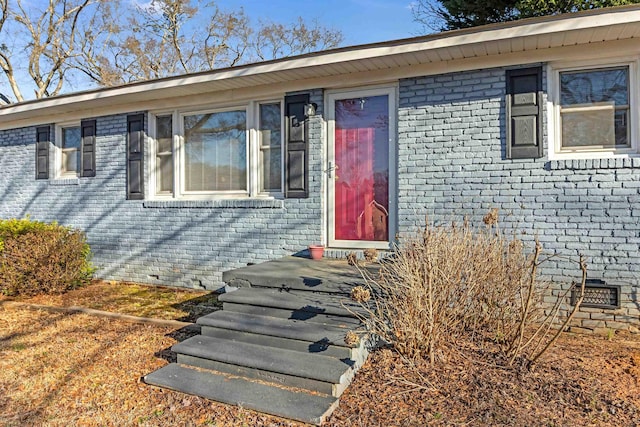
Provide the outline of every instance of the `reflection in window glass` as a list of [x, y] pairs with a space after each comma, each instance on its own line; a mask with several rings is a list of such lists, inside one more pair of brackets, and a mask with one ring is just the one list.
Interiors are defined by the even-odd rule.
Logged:
[[158, 193], [171, 193], [173, 189], [173, 136], [172, 115], [158, 116], [156, 120], [156, 184]]
[[185, 191], [247, 191], [246, 132], [246, 114], [245, 110], [241, 110], [184, 116]]
[[79, 170], [80, 158], [81, 134], [80, 127], [67, 127], [62, 129], [62, 134], [61, 149], [62, 153], [61, 166], [61, 170], [62, 174], [72, 175], [77, 174]]
[[562, 140], [562, 147], [566, 149], [595, 148], [624, 148], [630, 145], [628, 121], [630, 108], [629, 93], [629, 67], [617, 67], [604, 69], [564, 72], [560, 73], [560, 92]]
[[389, 99], [387, 95], [362, 98], [339, 99], [335, 101], [335, 187], [335, 239], [342, 240], [388, 241], [389, 236], [388, 218], [389, 214]]
[[282, 174], [281, 125], [281, 110], [280, 103], [272, 103], [259, 105], [259, 123], [260, 143], [261, 165], [262, 169], [260, 191], [265, 192], [281, 191], [282, 185]]

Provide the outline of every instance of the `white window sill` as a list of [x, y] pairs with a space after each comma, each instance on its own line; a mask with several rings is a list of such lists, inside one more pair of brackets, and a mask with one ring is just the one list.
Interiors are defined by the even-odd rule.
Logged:
[[228, 199], [206, 200], [148, 200], [143, 202], [143, 208], [149, 208], [174, 209], [179, 208], [216, 209], [284, 209], [284, 200], [272, 199], [246, 198], [244, 199]]

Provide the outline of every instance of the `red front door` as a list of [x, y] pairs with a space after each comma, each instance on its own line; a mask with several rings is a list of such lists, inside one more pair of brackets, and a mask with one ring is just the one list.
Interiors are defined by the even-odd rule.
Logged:
[[334, 178], [334, 239], [338, 241], [373, 241], [384, 242], [389, 241], [389, 98], [387, 94], [360, 98], [335, 99], [335, 119], [334, 152], [335, 165]]

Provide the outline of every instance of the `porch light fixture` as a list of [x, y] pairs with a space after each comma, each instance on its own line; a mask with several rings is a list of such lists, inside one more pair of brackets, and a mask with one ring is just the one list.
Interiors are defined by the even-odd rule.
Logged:
[[316, 114], [317, 104], [315, 103], [309, 103], [304, 105], [304, 113], [306, 117], [310, 117], [315, 115]]

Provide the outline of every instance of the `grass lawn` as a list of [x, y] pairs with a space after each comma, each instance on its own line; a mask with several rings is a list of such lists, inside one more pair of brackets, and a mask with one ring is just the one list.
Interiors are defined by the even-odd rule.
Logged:
[[286, 421], [281, 423], [266, 416], [238, 408], [210, 402], [196, 397], [151, 387], [139, 382], [142, 376], [166, 364], [169, 355], [168, 348], [181, 337], [174, 329], [143, 325], [79, 314], [65, 314], [19, 309], [0, 309], [0, 426], [205, 426], [295, 425]]
[[[425, 363], [409, 363], [387, 349], [375, 352], [341, 399], [340, 406], [328, 422], [330, 426], [422, 426], [426, 425], [477, 426], [493, 425], [526, 426], [632, 426], [640, 424], [640, 336], [616, 335], [610, 339], [580, 335], [565, 335], [532, 372], [517, 368], [506, 370], [491, 362], [497, 360], [484, 348], [452, 359], [448, 365], [434, 368]], [[298, 426], [296, 423], [178, 393], [151, 387], [139, 382], [142, 376], [166, 364], [173, 356], [169, 347], [189, 335], [173, 328], [136, 324], [77, 313], [69, 314], [4, 307], [0, 297], [0, 426]], [[97, 283], [62, 296], [33, 298], [22, 301], [40, 304], [76, 305], [140, 316], [150, 315], [167, 319], [191, 319], [199, 313], [216, 309], [215, 297], [203, 292], [197, 293], [123, 284]]]
[[91, 285], [59, 295], [41, 295], [25, 298], [8, 298], [0, 295], [0, 301], [9, 300], [60, 307], [78, 306], [97, 310], [108, 311], [135, 316], [194, 322], [199, 317], [221, 308], [221, 304], [217, 300], [217, 296], [212, 292], [143, 285], [133, 283], [111, 282], [95, 280]]

